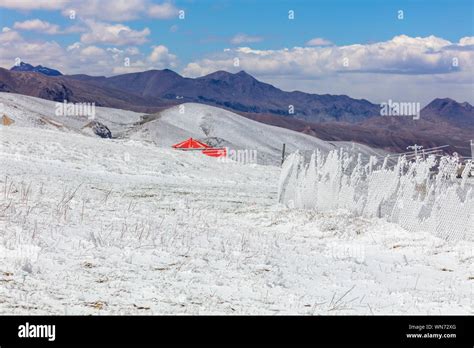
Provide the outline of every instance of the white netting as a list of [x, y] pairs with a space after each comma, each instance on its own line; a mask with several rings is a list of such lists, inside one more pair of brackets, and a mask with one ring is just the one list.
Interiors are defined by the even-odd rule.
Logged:
[[419, 158], [414, 161], [408, 161], [405, 156], [399, 157], [396, 165], [388, 166], [387, 160], [379, 164], [374, 156], [363, 164], [360, 155], [356, 157], [343, 150], [335, 150], [324, 156], [318, 151], [312, 155], [309, 163], [297, 152], [289, 156], [283, 164], [278, 193], [280, 202], [296, 208], [309, 208], [319, 210], [347, 209], [357, 215], [385, 218], [389, 221], [394, 222], [411, 231], [427, 231], [446, 240], [457, 239], [474, 240], [474, 178], [467, 177], [473, 165], [470, 160], [463, 167], [457, 156], [445, 156], [438, 159], [433, 155], [425, 159]]

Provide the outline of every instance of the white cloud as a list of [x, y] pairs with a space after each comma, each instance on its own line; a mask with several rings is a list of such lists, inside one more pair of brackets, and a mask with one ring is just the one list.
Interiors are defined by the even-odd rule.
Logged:
[[28, 20], [21, 22], [15, 22], [13, 27], [14, 29], [23, 30], [27, 30], [45, 33], [48, 34], [56, 34], [60, 33], [59, 26], [39, 19], [31, 19], [33, 20]]
[[21, 10], [60, 10], [64, 16], [69, 16], [71, 9], [75, 11], [77, 16], [83, 18], [90, 18], [108, 21], [125, 21], [137, 19], [143, 16], [147, 16], [160, 19], [167, 19], [175, 17], [179, 10], [169, 1], [162, 2], [157, 4], [150, 0], [0, 0], [0, 7]]
[[18, 41], [21, 40], [21, 37], [19, 33], [7, 27], [3, 27], [2, 32], [1, 34], [0, 32], [0, 43], [5, 44], [9, 44], [12, 42]]
[[109, 24], [101, 22], [97, 22], [92, 20], [85, 20], [89, 30], [81, 36], [81, 42], [88, 44], [97, 43], [102, 43], [118, 45], [139, 45], [148, 41], [146, 37], [150, 34], [150, 30], [146, 28], [141, 31], [134, 30], [129, 27], [122, 24]]
[[75, 42], [74, 44], [70, 45], [67, 47], [67, 51], [75, 50], [79, 49], [82, 45], [80, 42]]
[[[318, 79], [323, 75], [327, 75], [352, 72], [365, 73], [416, 74], [437, 74], [448, 73], [459, 70], [471, 72], [474, 64], [474, 51], [454, 52], [443, 48], [459, 45], [433, 36], [422, 38], [418, 37], [412, 38], [401, 34], [388, 41], [364, 45], [356, 44], [347, 46], [315, 47], [295, 47], [290, 49], [270, 50], [257, 50], [246, 47], [225, 50], [223, 53], [191, 63], [183, 70], [188, 75], [200, 75], [222, 69], [232, 71], [244, 69], [259, 75], [286, 76], [291, 76], [295, 78]], [[234, 58], [239, 58], [240, 66], [234, 68]], [[453, 66], [453, 58], [457, 58], [459, 66]], [[462, 42], [467, 43], [471, 41], [465, 37]]]
[[459, 45], [463, 46], [467, 46], [474, 45], [474, 37], [464, 37], [459, 40]]
[[77, 16], [81, 18], [94, 18], [109, 21], [124, 21], [136, 19], [142, 14], [146, 12], [147, 5], [147, 1], [143, 0], [71, 0], [67, 5], [62, 7], [63, 11], [62, 12], [64, 16], [69, 16], [71, 10], [75, 11]]
[[15, 61], [18, 57], [22, 61], [36, 65], [41, 64], [42, 66], [46, 62], [56, 62], [64, 57], [64, 49], [57, 43], [53, 41], [42, 42], [40, 41], [27, 41], [16, 31], [11, 30], [0, 33], [0, 66], [7, 68], [11, 68], [15, 63]]
[[147, 60], [159, 68], [165, 68], [169, 67], [174, 68], [177, 64], [177, 57], [169, 52], [168, 48], [162, 45], [157, 45], [159, 46], [154, 46], [152, 51]]
[[68, 27], [63, 30], [62, 29], [62, 33], [82, 33], [87, 31], [86, 27], [80, 24], [75, 24]]
[[332, 42], [323, 38], [314, 38], [310, 40], [305, 44], [308, 46], [328, 46], [333, 44]]
[[166, 19], [175, 18], [178, 14], [178, 10], [173, 4], [166, 2], [167, 3], [152, 5], [150, 6], [147, 11], [148, 15], [153, 18]]
[[235, 36], [231, 38], [230, 42], [235, 45], [238, 45], [244, 43], [254, 43], [263, 41], [263, 38], [259, 36], [251, 36], [246, 34], [240, 33], [241, 34], [236, 34]]
[[[119, 55], [117, 50], [113, 50], [118, 54], [114, 57], [116, 62], [121, 64], [114, 64], [112, 72], [114, 74], [121, 74], [145, 71], [153, 69], [175, 68], [177, 66], [178, 62], [176, 55], [170, 53], [168, 48], [162, 45], [152, 46], [152, 52], [147, 56], [142, 55], [138, 50], [132, 48], [133, 53], [127, 48], [124, 53], [122, 50]], [[129, 60], [127, 65], [123, 64], [125, 58]], [[131, 59], [132, 54], [136, 56]]]
[[176, 17], [178, 10], [173, 4], [167, 2], [156, 4], [149, 0], [69, 0], [61, 7], [63, 15], [68, 16], [73, 9], [80, 18], [91, 18], [108, 21], [127, 21], [137, 19], [144, 16], [161, 19], [167, 19]]
[[[462, 38], [457, 44], [435, 36], [423, 37], [409, 37], [401, 34], [388, 41], [369, 44], [358, 44], [343, 46], [294, 47], [275, 50], [259, 50], [246, 47], [231, 48], [224, 51], [190, 63], [182, 71], [183, 75], [193, 77], [205, 75], [218, 70], [233, 72], [244, 70], [263, 80], [289, 90], [301, 90], [318, 93], [346, 94], [375, 101], [398, 97], [410, 100], [417, 95], [423, 103], [437, 97], [449, 96], [461, 100], [473, 101], [472, 86], [474, 67], [474, 58], [473, 37]], [[234, 66], [235, 58], [239, 58], [239, 66]]]
[[13, 28], [19, 30], [35, 31], [37, 32], [54, 35], [54, 34], [77, 33], [87, 31], [83, 26], [76, 24], [69, 27], [63, 30], [61, 30], [59, 26], [46, 21], [43, 21], [39, 19], [31, 19], [33, 20], [28, 20], [21, 22], [15, 22]]
[[140, 50], [136, 47], [129, 47], [124, 51], [129, 55], [133, 55], [131, 56], [138, 55], [140, 54]]
[[61, 9], [71, 1], [69, 0], [0, 0], [0, 7], [23, 10], [36, 10], [40, 9], [43, 10], [57, 10]]
[[142, 16], [146, 16], [161, 19], [167, 19], [175, 17], [179, 10], [170, 2], [167, 1], [157, 4], [150, 0], [0, 0], [0, 7], [24, 11], [35, 10], [60, 10], [64, 16], [69, 16], [71, 10], [74, 10], [79, 17], [84, 18], [92, 18], [109, 21], [126, 21], [136, 19]]
[[114, 54], [121, 54], [125, 51], [120, 49], [119, 49], [115, 47], [111, 47], [113, 48], [108, 48], [105, 50]]
[[107, 52], [103, 49], [99, 47], [95, 46], [88, 46], [80, 50], [80, 55], [84, 57], [102, 57], [106, 56]]
[[152, 69], [175, 68], [178, 62], [176, 55], [170, 53], [168, 48], [162, 45], [152, 47], [151, 53], [147, 56], [140, 52], [138, 48], [133, 46], [124, 48], [116, 47], [102, 47], [82, 42], [76, 42], [64, 47], [53, 41], [26, 40], [16, 31], [5, 27], [0, 34], [0, 66], [9, 69], [15, 64], [15, 59], [19, 58], [24, 62], [34, 65], [42, 65], [57, 69], [66, 74], [84, 73], [90, 75], [108, 75], [148, 70]]

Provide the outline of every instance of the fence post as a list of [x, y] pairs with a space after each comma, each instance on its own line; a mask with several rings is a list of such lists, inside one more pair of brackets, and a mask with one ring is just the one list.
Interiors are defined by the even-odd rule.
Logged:
[[281, 165], [282, 167], [285, 157], [285, 151], [286, 145], [287, 144], [283, 143], [282, 151], [281, 160]]

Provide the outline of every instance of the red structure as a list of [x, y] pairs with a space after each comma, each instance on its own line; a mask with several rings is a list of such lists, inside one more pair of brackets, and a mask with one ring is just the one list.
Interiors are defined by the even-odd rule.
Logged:
[[198, 141], [192, 138], [189, 138], [189, 139], [174, 145], [171, 146], [176, 149], [187, 150], [199, 150], [211, 148], [210, 146], [204, 143]]
[[188, 139], [172, 146], [173, 148], [181, 150], [201, 150], [204, 155], [212, 157], [227, 157], [227, 152], [226, 148], [214, 148], [204, 143], [198, 141], [192, 138]]
[[225, 157], [227, 156], [227, 152], [226, 148], [212, 148], [203, 150], [202, 149], [202, 153], [208, 156], [213, 157]]

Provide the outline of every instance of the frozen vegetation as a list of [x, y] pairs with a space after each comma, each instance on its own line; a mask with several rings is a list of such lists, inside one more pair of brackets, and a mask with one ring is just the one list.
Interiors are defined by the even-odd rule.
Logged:
[[[286, 189], [296, 186], [288, 182], [284, 184], [286, 201], [294, 200], [292, 208], [278, 202], [279, 178], [282, 170], [278, 166], [224, 162], [195, 153], [177, 151], [140, 138], [104, 139], [79, 132], [80, 123], [58, 127], [35, 122], [34, 110], [48, 115], [48, 107], [31, 97], [31, 111], [26, 111], [17, 99], [5, 106], [16, 124], [0, 129], [0, 314], [383, 314], [473, 314], [474, 243], [471, 238], [440, 238], [424, 228], [405, 228], [384, 218], [386, 211], [364, 204], [362, 214], [353, 210], [350, 192], [345, 194], [345, 204], [340, 204], [330, 199], [337, 188], [328, 184], [319, 193], [325, 190], [326, 209], [309, 209], [314, 195], [309, 195], [300, 202]], [[110, 110], [120, 122], [107, 122], [107, 112], [98, 108], [99, 120], [115, 132], [128, 132], [140, 118], [139, 114]], [[283, 178], [299, 174], [290, 170], [296, 161], [294, 156], [283, 169]], [[338, 173], [338, 160], [326, 162], [327, 176]], [[375, 203], [386, 200], [377, 196], [370, 200]], [[432, 189], [428, 184], [426, 194]]]
[[438, 159], [432, 155], [425, 159], [419, 157], [413, 161], [408, 161], [405, 156], [400, 156], [395, 166], [389, 166], [386, 160], [378, 164], [377, 158], [372, 156], [366, 164], [362, 162], [360, 156], [356, 157], [341, 149], [330, 152], [326, 157], [318, 151], [313, 154], [309, 163], [305, 163], [304, 159], [297, 151], [287, 159], [282, 170], [279, 188], [279, 201], [292, 207], [305, 208], [313, 208], [320, 211], [339, 209], [345, 209], [357, 216], [385, 218], [400, 225], [411, 232], [424, 231], [429, 232], [445, 240], [460, 239], [474, 240], [474, 188], [468, 180], [472, 165], [469, 161], [463, 168], [457, 156], [444, 156]]

